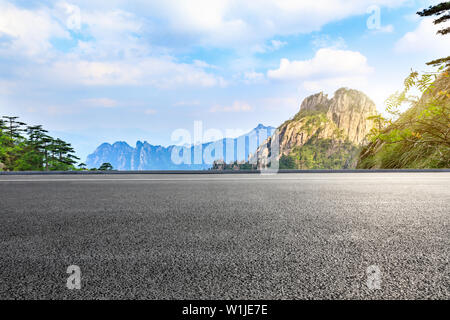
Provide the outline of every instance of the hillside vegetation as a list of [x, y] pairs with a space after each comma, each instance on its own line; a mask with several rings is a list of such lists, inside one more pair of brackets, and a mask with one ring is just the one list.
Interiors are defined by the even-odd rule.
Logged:
[[[450, 85], [449, 68], [445, 72], [441, 69], [437, 72], [420, 75], [413, 71], [405, 81], [405, 87], [403, 91], [390, 97], [387, 102], [387, 111], [392, 117], [386, 118], [380, 115], [373, 117], [377, 124], [370, 134], [370, 143], [364, 147], [360, 155], [357, 167], [366, 169], [379, 168], [450, 168]], [[406, 103], [411, 106], [403, 114], [398, 111], [400, 106]], [[421, 94], [420, 98], [411, 96], [410, 92], [416, 88]]]

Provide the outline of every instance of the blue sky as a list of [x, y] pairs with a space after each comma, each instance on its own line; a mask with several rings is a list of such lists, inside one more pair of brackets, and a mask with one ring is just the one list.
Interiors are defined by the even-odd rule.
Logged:
[[430, 19], [419, 18], [414, 12], [440, 1], [378, 0], [324, 0], [320, 1], [280, 0], [239, 1], [235, 0], [143, 1], [8, 1], [0, 0], [0, 115], [17, 115], [29, 124], [42, 124], [54, 134], [73, 143], [82, 160], [102, 142], [126, 141], [133, 146], [137, 140], [146, 140], [151, 144], [172, 145], [171, 136], [175, 129], [183, 128], [192, 131], [194, 121], [202, 121], [205, 129], [248, 131], [260, 123], [277, 126], [297, 112], [302, 99], [311, 94], [323, 91], [330, 94], [342, 86], [360, 89], [375, 101], [379, 110], [383, 110], [383, 101], [392, 93], [400, 89], [404, 78], [412, 68], [421, 71], [426, 69], [425, 62], [438, 57], [447, 56], [450, 50], [450, 37], [437, 36]]

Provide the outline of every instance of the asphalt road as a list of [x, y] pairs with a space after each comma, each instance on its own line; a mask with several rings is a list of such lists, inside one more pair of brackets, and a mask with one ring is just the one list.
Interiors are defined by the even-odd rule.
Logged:
[[[407, 299], [450, 298], [450, 172], [437, 173], [364, 173], [248, 175], [164, 175], [0, 176], [0, 299], [313, 299]], [[81, 269], [81, 290], [70, 290], [66, 288], [67, 267], [75, 264]], [[366, 273], [368, 269], [379, 270], [379, 274]]]

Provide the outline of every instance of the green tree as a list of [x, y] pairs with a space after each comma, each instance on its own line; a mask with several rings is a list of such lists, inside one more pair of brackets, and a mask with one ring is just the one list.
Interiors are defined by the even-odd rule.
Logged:
[[19, 139], [22, 138], [21, 132], [25, 130], [21, 127], [27, 124], [24, 123], [16, 120], [20, 117], [14, 116], [3, 116], [4, 119], [7, 119], [3, 122], [6, 124], [5, 129], [6, 133], [10, 138], [11, 140], [15, 139]]
[[78, 166], [80, 170], [86, 170], [87, 165], [85, 163], [81, 163], [79, 164], [78, 165]]
[[0, 170], [16, 171], [33, 170], [70, 170], [74, 169], [74, 164], [80, 159], [75, 156], [74, 151], [70, 144], [60, 139], [55, 139], [48, 135], [48, 131], [43, 129], [41, 125], [33, 126], [26, 126], [26, 124], [17, 120], [19, 117], [11, 116], [2, 116], [0, 120]]
[[45, 170], [49, 172], [51, 159], [52, 145], [52, 141], [53, 141], [52, 137], [48, 136], [49, 135], [44, 135], [42, 138], [42, 147], [44, 155]]
[[[448, 2], [443, 2], [437, 5], [431, 6], [427, 9], [417, 12], [418, 15], [422, 17], [433, 16], [438, 16], [438, 18], [433, 21], [436, 25], [450, 20], [450, 1], [446, 1]], [[450, 66], [450, 56], [441, 58], [428, 62], [427, 65], [438, 66], [443, 65]], [[446, 27], [437, 31], [437, 34], [445, 35], [450, 32], [450, 27]]]
[[103, 163], [99, 168], [98, 170], [102, 171], [106, 171], [113, 170], [113, 166], [109, 163]]
[[16, 164], [23, 154], [24, 150], [24, 138], [21, 133], [24, 132], [23, 126], [25, 123], [17, 121], [18, 117], [8, 116], [3, 116], [2, 127], [2, 135], [1, 140], [2, 148], [2, 158], [1, 162], [3, 163], [7, 170], [14, 170]]
[[74, 155], [74, 150], [69, 143], [68, 143], [58, 138], [56, 139], [52, 139], [50, 146], [49, 144], [49, 149], [51, 153], [52, 170], [64, 170], [71, 167], [80, 159]]
[[43, 164], [45, 160], [43, 155], [45, 154], [44, 149], [45, 146], [44, 139], [49, 136], [47, 135], [48, 131], [43, 129], [41, 125], [35, 126], [27, 126], [27, 130], [26, 130], [28, 138], [25, 158], [19, 170], [43, 170], [44, 168]]

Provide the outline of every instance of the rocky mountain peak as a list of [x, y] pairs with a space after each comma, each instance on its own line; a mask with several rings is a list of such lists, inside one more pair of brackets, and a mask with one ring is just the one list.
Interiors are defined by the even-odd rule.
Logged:
[[328, 99], [328, 95], [321, 92], [319, 93], [315, 94], [308, 97], [304, 99], [301, 105], [300, 110], [301, 111], [315, 111], [319, 109], [324, 107], [328, 107], [330, 103], [330, 100]]
[[373, 101], [366, 95], [362, 92], [354, 89], [341, 88], [336, 91], [330, 100], [327, 95], [322, 92], [309, 96], [304, 99], [300, 107], [300, 113], [296, 120], [303, 118], [305, 111], [321, 112], [325, 113], [328, 119], [332, 121], [346, 138], [351, 142], [358, 145], [362, 143], [365, 137], [371, 128], [372, 124], [367, 118], [376, 113], [376, 107]]
[[269, 129], [273, 129], [273, 128], [266, 126], [264, 126], [264, 125], [260, 123], [257, 125], [258, 126], [253, 129], [256, 130], [260, 130]]
[[357, 90], [345, 88], [341, 88], [335, 92], [333, 98], [330, 102], [330, 108], [331, 112], [347, 112], [355, 110], [359, 112], [376, 112], [376, 107], [373, 101], [366, 95], [362, 92]]
[[[287, 156], [294, 153], [298, 154], [300, 148], [307, 145], [310, 150], [316, 148], [321, 153], [319, 157], [324, 159], [336, 153], [343, 144], [347, 145], [346, 149], [359, 148], [364, 142], [367, 135], [373, 127], [373, 122], [367, 118], [376, 114], [376, 107], [372, 100], [363, 93], [357, 90], [345, 88], [338, 89], [331, 99], [322, 92], [312, 95], [304, 99], [300, 107], [300, 111], [291, 119], [282, 124], [278, 129], [278, 135], [280, 150], [280, 157], [284, 155]], [[265, 163], [264, 156], [270, 154], [269, 150], [272, 137], [259, 147], [256, 154], [251, 157], [250, 161], [255, 161], [256, 156], [258, 163]], [[351, 159], [340, 159], [349, 163]], [[323, 145], [330, 146], [324, 149]]]

